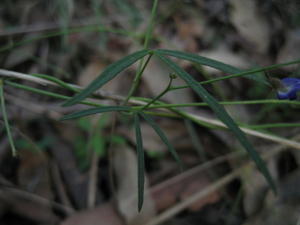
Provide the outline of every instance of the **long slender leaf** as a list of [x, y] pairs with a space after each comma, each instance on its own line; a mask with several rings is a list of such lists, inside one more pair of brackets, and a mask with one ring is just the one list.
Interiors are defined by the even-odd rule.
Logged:
[[64, 106], [68, 106], [73, 105], [79, 102], [87, 97], [95, 91], [111, 80], [115, 77], [122, 71], [128, 67], [141, 58], [149, 54], [150, 50], [142, 50], [131, 54], [115, 62], [110, 65], [93, 81], [83, 90], [72, 98], [64, 103]]
[[247, 139], [245, 135], [232, 119], [221, 105], [199, 84], [197, 82], [194, 78], [182, 69], [175, 63], [169, 59], [158, 53], [154, 53], [165, 63], [180, 77], [197, 93], [199, 97], [201, 97], [204, 102], [206, 102], [219, 118], [235, 135], [244, 148], [245, 148], [252, 159], [255, 163], [257, 167], [265, 177], [272, 189], [276, 192], [275, 184], [264, 162]]
[[165, 143], [169, 150], [172, 155], [178, 163], [182, 169], [182, 163], [177, 153], [174, 148], [171, 144], [167, 138], [164, 133], [156, 122], [148, 115], [142, 112], [139, 113], [145, 120], [154, 130], [164, 143]]
[[[172, 50], [163, 49], [154, 50], [159, 54], [171, 56], [182, 59], [199, 64], [204, 65], [206, 65], [230, 74], [239, 73], [243, 72], [243, 70], [221, 62], [216, 60], [215, 60], [195, 54]], [[246, 77], [267, 85], [269, 85], [264, 76], [263, 77], [261, 73], [254, 73], [251, 75], [247, 75]]]
[[124, 106], [101, 106], [103, 107], [99, 107], [85, 110], [80, 111], [67, 115], [63, 116], [60, 120], [67, 120], [74, 119], [82, 117], [99, 113], [109, 112], [118, 111], [129, 111], [130, 109], [130, 107]]
[[140, 211], [142, 207], [144, 199], [144, 182], [145, 184], [144, 171], [145, 167], [144, 164], [144, 155], [143, 144], [140, 126], [140, 120], [139, 115], [137, 112], [134, 116], [134, 122], [136, 138], [137, 157], [138, 161], [138, 205], [138, 211]]

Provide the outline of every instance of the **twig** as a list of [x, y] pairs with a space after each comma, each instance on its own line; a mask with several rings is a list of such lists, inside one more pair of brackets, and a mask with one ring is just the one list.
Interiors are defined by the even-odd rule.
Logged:
[[219, 179], [219, 180], [215, 182], [211, 185], [199, 192], [198, 192], [191, 196], [186, 199], [180, 203], [172, 207], [161, 214], [145, 225], [157, 225], [162, 223], [180, 212], [193, 203], [203, 198], [219, 189], [227, 184], [234, 179], [239, 176], [242, 171], [247, 167], [243, 165], [243, 167], [236, 170]]
[[150, 188], [152, 193], [157, 192], [161, 190], [176, 184], [177, 183], [202, 171], [204, 171], [227, 160], [235, 158], [242, 156], [246, 154], [245, 152], [234, 152], [221, 156], [201, 164], [188, 170], [181, 173], [176, 176], [162, 182]]
[[94, 208], [96, 203], [97, 191], [98, 173], [98, 169], [99, 155], [94, 148], [93, 150], [92, 148], [92, 154], [91, 167], [89, 173], [88, 192], [87, 200], [87, 204], [88, 208]]
[[33, 193], [28, 192], [24, 190], [17, 188], [9, 181], [4, 178], [5, 177], [0, 176], [0, 183], [2, 187], [1, 186], [0, 193], [3, 194], [4, 194], [5, 191], [10, 193], [18, 197], [29, 200], [29, 201], [36, 202], [36, 203], [44, 205], [51, 208], [53, 207], [58, 210], [62, 211], [64, 213], [68, 214], [72, 214], [76, 211], [74, 209], [68, 206], [52, 201]]
[[25, 80], [30, 81], [43, 85], [52, 85], [59, 86], [53, 82], [43, 79], [26, 74], [13, 71], [6, 70], [4, 69], [0, 69], [0, 77], [9, 78], [13, 78]]
[[57, 189], [57, 191], [59, 198], [64, 205], [68, 207], [72, 208], [72, 205], [70, 200], [67, 194], [64, 186], [62, 180], [58, 166], [53, 160], [51, 163], [50, 171], [53, 178], [54, 184]]
[[[281, 144], [300, 150], [300, 143], [292, 140], [290, 140], [276, 136], [267, 134], [265, 133], [249, 129], [250, 128], [244, 128], [240, 127], [241, 130], [247, 134], [250, 135], [268, 140]], [[227, 126], [220, 121], [218, 120], [213, 119], [209, 119], [209, 118], [197, 115], [191, 113], [187, 113], [196, 123], [195, 119], [201, 121], [212, 124], [213, 125], [224, 128], [227, 128]]]
[[71, 208], [66, 206], [47, 199], [43, 197], [37, 195], [26, 191], [11, 187], [3, 187], [1, 192], [5, 192], [6, 191], [16, 196], [17, 197], [25, 199], [39, 204], [43, 205], [47, 207], [52, 208], [52, 207], [66, 214], [72, 214], [76, 211], [75, 210]]

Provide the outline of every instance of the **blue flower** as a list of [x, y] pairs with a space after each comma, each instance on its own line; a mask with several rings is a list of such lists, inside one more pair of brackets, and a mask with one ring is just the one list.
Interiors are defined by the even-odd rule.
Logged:
[[277, 89], [277, 95], [278, 99], [288, 99], [293, 100], [297, 99], [297, 93], [300, 89], [300, 79], [296, 78], [285, 78], [281, 79], [281, 84], [279, 89]]

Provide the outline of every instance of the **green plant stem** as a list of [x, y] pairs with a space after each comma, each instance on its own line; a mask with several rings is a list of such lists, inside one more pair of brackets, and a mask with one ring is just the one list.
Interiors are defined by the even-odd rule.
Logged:
[[81, 91], [77, 88], [75, 88], [65, 82], [64, 82], [61, 80], [55, 77], [43, 74], [30, 74], [30, 75], [44, 79], [55, 83], [61, 86], [62, 87], [72, 91], [75, 92], [75, 93]]
[[[268, 99], [264, 99], [266, 100], [258, 100], [238, 101], [225, 101], [219, 102], [219, 104], [224, 105], [244, 105], [263, 104], [283, 104], [300, 105], [300, 102], [298, 101], [286, 100]], [[208, 106], [208, 104], [207, 103], [199, 102], [195, 103], [191, 103], [175, 104], [164, 104], [162, 103], [154, 105], [148, 106], [148, 109], [169, 108], [187, 107], [204, 106]], [[137, 109], [144, 107], [145, 106], [135, 106], [136, 110]]]
[[[207, 103], [198, 103], [176, 104], [165, 104], [161, 102], [157, 102], [158, 98], [162, 96], [165, 91], [164, 90], [161, 94], [154, 99], [149, 99], [143, 98], [143, 101], [148, 102], [147, 105], [141, 106], [131, 106], [134, 111], [145, 109], [152, 109], [167, 108], [174, 113], [160, 112], [147, 111], [143, 112], [151, 115], [165, 117], [174, 118], [178, 118], [183, 117], [191, 120], [199, 124], [199, 121], [189, 115], [189, 114], [174, 108], [180, 107], [203, 106], [207, 106]], [[38, 94], [51, 97], [58, 99], [65, 100], [70, 99], [71, 97], [39, 89], [16, 83], [11, 81], [5, 80], [4, 83], [13, 87], [21, 89], [32, 92]], [[284, 100], [269, 99], [265, 100], [256, 100], [246, 101], [220, 102], [220, 104], [225, 105], [248, 104], [295, 104], [299, 106], [300, 102], [294, 101]], [[300, 125], [299, 123], [271, 123], [269, 124], [252, 125], [244, 124], [238, 124], [242, 127], [253, 129], [281, 128], [290, 127], [299, 127]], [[105, 105], [83, 100], [80, 104], [98, 107], [104, 106]], [[214, 128], [218, 128], [208, 123], [201, 122], [200, 125], [203, 125], [207, 127]], [[158, 105], [149, 105], [154, 103]], [[135, 99], [141, 100], [141, 98], [137, 98]], [[164, 89], [167, 90], [168, 88]]]
[[[127, 104], [129, 100], [135, 92], [139, 85], [141, 77], [153, 54], [151, 53], [147, 59], [145, 63], [144, 64], [144, 59], [141, 59], [139, 63], [133, 83], [126, 98], [124, 102], [124, 106], [125, 105]], [[144, 49], [148, 49], [150, 40], [152, 35], [155, 17], [157, 9], [158, 1], [159, 0], [154, 0], [151, 12], [151, 16], [150, 21], [148, 25], [144, 42], [143, 47]]]
[[[43, 90], [35, 88], [20, 84], [6, 80], [5, 83], [6, 84], [16, 88], [22, 89], [27, 91], [42, 95], [52, 97], [58, 99], [67, 100], [73, 98], [68, 96], [67, 96]], [[82, 104], [91, 106], [100, 107], [104, 105], [88, 101], [81, 101], [80, 104]]]
[[[285, 63], [277, 64], [269, 66], [259, 68], [255, 69], [248, 70], [243, 72], [225, 76], [208, 80], [206, 81], [199, 82], [200, 85], [208, 84], [224, 80], [234, 78], [243, 76], [259, 72], [272, 70], [275, 69], [286, 66], [300, 63], [300, 59], [292, 61]], [[183, 86], [176, 86], [171, 88], [170, 91], [187, 88], [189, 88], [189, 86], [185, 85]]]
[[1, 78], [0, 81], [0, 99], [2, 111], [2, 114], [6, 130], [8, 139], [12, 150], [12, 154], [14, 157], [17, 156], [17, 153], [14, 142], [11, 132], [8, 119], [7, 114], [5, 103], [4, 92], [4, 87], [3, 89], [4, 82]]
[[[205, 80], [209, 80], [213, 78], [212, 77], [211, 74], [206, 71], [201, 64], [199, 64], [193, 63], [194, 68], [200, 73], [201, 73]], [[221, 89], [221, 87], [219, 87], [217, 83], [212, 83], [211, 85], [215, 94], [222, 99], [225, 99], [225, 97]]]
[[124, 105], [126, 105], [138, 87], [140, 82], [141, 77], [149, 62], [153, 54], [151, 52], [143, 66], [140, 68], [141, 64], [142, 66], [143, 60], [142, 58], [140, 61], [139, 68], [141, 69], [138, 69], [135, 77], [131, 87], [127, 96], [124, 102]]
[[[54, 93], [47, 91], [35, 88], [30, 87], [25, 85], [20, 84], [6, 80], [5, 83], [6, 84], [11, 86], [17, 88], [28, 91], [34, 93], [46, 96], [52, 97], [57, 99], [66, 100], [73, 98], [71, 97], [59, 94]], [[152, 115], [166, 117], [174, 118], [178, 118], [178, 116], [171, 113], [163, 112], [156, 112], [146, 111], [145, 113]], [[88, 101], [81, 101], [80, 104], [98, 107], [104, 106], [104, 105]]]
[[151, 38], [153, 30], [155, 18], [156, 13], [158, 4], [158, 0], [154, 0], [151, 12], [151, 17], [150, 22], [148, 26], [146, 36], [144, 42], [144, 46], [143, 44], [144, 49], [147, 49], [149, 46], [149, 42]]
[[170, 79], [169, 82], [167, 86], [160, 94], [150, 101], [144, 106], [142, 107], [140, 111], [142, 111], [146, 109], [147, 107], [148, 109], [150, 105], [155, 103], [158, 100], [169, 91], [170, 88], [173, 80], [174, 78], [173, 79], [170, 75]]

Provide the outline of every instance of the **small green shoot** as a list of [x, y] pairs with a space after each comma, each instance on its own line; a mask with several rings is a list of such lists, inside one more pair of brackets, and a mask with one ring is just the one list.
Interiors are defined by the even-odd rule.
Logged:
[[139, 114], [137, 113], [135, 114], [134, 115], [134, 123], [136, 138], [137, 157], [138, 163], [137, 161], [138, 175], [138, 211], [141, 211], [143, 205], [144, 197], [144, 185], [145, 181], [144, 172], [145, 168], [144, 163], [144, 154], [142, 136], [140, 126], [140, 121]]

